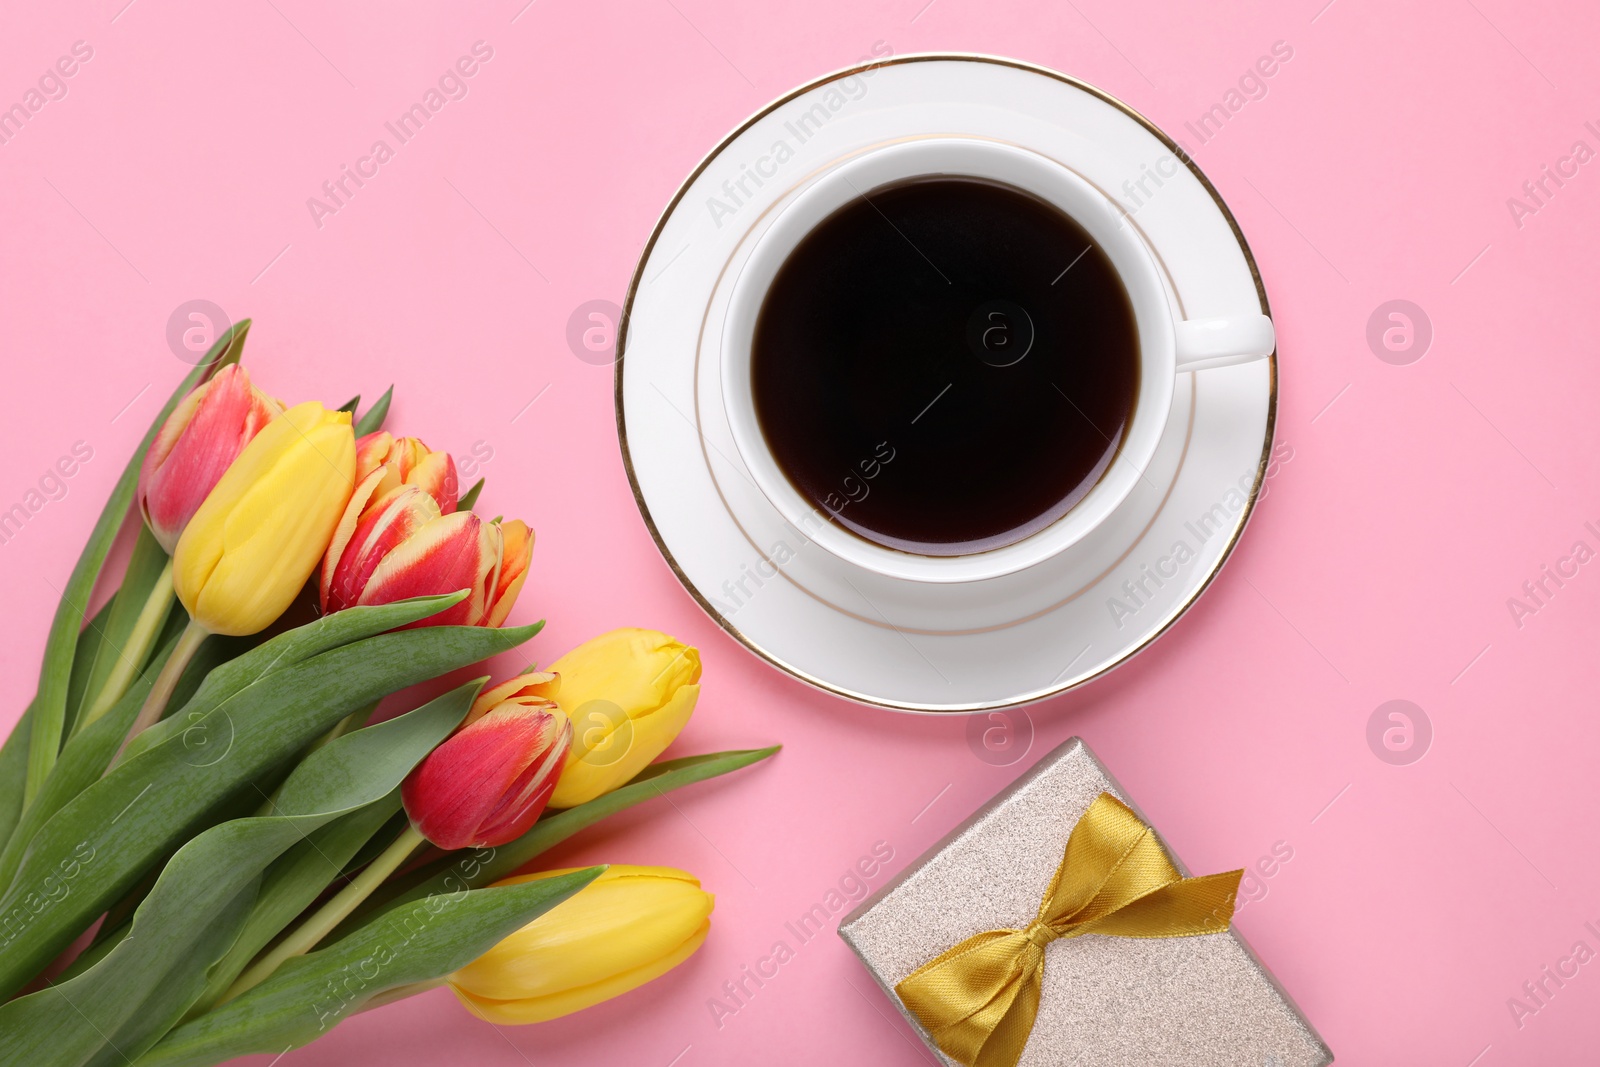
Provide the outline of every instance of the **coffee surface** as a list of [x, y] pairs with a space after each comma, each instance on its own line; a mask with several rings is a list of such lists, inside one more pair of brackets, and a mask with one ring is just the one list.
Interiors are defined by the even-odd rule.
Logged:
[[979, 179], [931, 176], [879, 188], [837, 210], [804, 238], [780, 269], [757, 317], [752, 366], [755, 409], [767, 443], [793, 486], [832, 521], [877, 544], [924, 555], [954, 555], [1000, 547], [1037, 532], [1064, 514], [1088, 492], [1117, 457], [1138, 392], [1138, 343], [1132, 304], [1109, 259], [1075, 220], [1026, 191]]

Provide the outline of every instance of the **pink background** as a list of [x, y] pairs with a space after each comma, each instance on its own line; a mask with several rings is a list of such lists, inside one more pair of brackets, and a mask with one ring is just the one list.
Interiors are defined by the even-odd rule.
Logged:
[[[1600, 164], [1589, 163], [1519, 228], [1506, 202], [1600, 123], [1594, 13], [1577, 3], [1228, 0], [1220, 5], [818, 1], [780, 8], [718, 0], [359, 5], [103, 0], [22, 8], [0, 36], [0, 104], [19, 98], [79, 39], [94, 55], [0, 152], [1, 323], [0, 507], [10, 507], [79, 439], [96, 455], [0, 552], [5, 721], [27, 701], [55, 595], [121, 463], [184, 368], [164, 339], [169, 314], [196, 297], [256, 319], [247, 360], [276, 395], [338, 401], [398, 384], [393, 426], [460, 454], [491, 447], [485, 507], [528, 518], [539, 531], [533, 573], [514, 618], [551, 620], [531, 648], [542, 661], [613, 625], [657, 626], [703, 647], [706, 694], [679, 752], [785, 742], [776, 761], [633, 811], [552, 856], [552, 863], [650, 862], [687, 867], [719, 896], [711, 939], [672, 976], [605, 1006], [543, 1026], [495, 1029], [471, 1018], [443, 991], [359, 1017], [280, 1062], [287, 1067], [360, 1062], [729, 1064], [775, 1062], [915, 1064], [929, 1060], [837, 938], [815, 939], [720, 1027], [707, 1002], [758, 958], [878, 840], [892, 846], [896, 871], [1061, 739], [1083, 735], [1197, 871], [1248, 865], [1284, 841], [1293, 852], [1237, 922], [1346, 1065], [1591, 1063], [1600, 1029], [1600, 963], [1590, 962], [1519, 1028], [1506, 1002], [1600, 926], [1600, 854], [1595, 851], [1598, 564], [1586, 565], [1518, 628], [1506, 602], [1600, 523], [1592, 236], [1600, 222]], [[1031, 710], [1032, 752], [1003, 767], [976, 758], [963, 719], [915, 718], [860, 708], [809, 690], [748, 655], [699, 612], [658, 555], [633, 505], [614, 433], [611, 370], [576, 359], [565, 340], [568, 316], [586, 300], [621, 300], [643, 241], [681, 179], [726, 132], [775, 95], [868, 53], [879, 40], [898, 53], [955, 49], [1012, 55], [1066, 71], [1115, 93], [1184, 140], [1232, 207], [1255, 251], [1277, 314], [1283, 375], [1277, 440], [1292, 447], [1239, 549], [1208, 595], [1152, 649], [1109, 678]], [[319, 229], [305, 205], [453, 63], [481, 39], [495, 52], [452, 102]], [[1365, 339], [1369, 315], [1391, 298], [1417, 302], [1435, 329], [1426, 357], [1403, 367], [1378, 360]], [[1419, 704], [1435, 732], [1425, 759], [1396, 767], [1368, 748], [1367, 719], [1391, 698]], [[1208, 145], [1183, 131], [1280, 39], [1295, 55]]]

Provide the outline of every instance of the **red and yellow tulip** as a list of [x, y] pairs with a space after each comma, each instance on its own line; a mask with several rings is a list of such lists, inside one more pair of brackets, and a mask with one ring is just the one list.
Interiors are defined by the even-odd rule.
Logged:
[[245, 368], [233, 363], [187, 394], [163, 425], [142, 460], [137, 498], [145, 521], [161, 547], [171, 554], [188, 523], [240, 453], [270, 421], [282, 413], [283, 406], [254, 387]]
[[402, 787], [402, 800], [414, 829], [432, 843], [446, 849], [502, 845], [524, 834], [538, 818], [554, 790], [571, 742], [571, 725], [554, 703], [529, 692], [526, 677], [488, 691], [477, 699], [464, 726], [431, 753], [409, 774]]
[[364, 437], [357, 452], [359, 481], [326, 551], [320, 586], [320, 602], [325, 613], [353, 606], [382, 604], [412, 597], [470, 590], [465, 601], [416, 625], [500, 625], [508, 615], [525, 579], [533, 545], [532, 533], [523, 522], [485, 522], [470, 512], [457, 512], [457, 472], [449, 453], [432, 451], [416, 438], [394, 438], [382, 432]]
[[402, 485], [415, 485], [427, 491], [438, 503], [442, 513], [448, 514], [456, 511], [458, 496], [458, 472], [452, 457], [448, 452], [430, 450], [420, 439], [413, 437], [397, 438], [382, 430], [361, 437], [357, 443], [357, 482], [364, 485], [374, 474], [379, 475], [368, 490], [363, 503], [381, 499]]

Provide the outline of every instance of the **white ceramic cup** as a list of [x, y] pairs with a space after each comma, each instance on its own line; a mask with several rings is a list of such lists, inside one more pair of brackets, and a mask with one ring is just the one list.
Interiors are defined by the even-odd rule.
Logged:
[[[1072, 547], [1112, 513], [1134, 488], [1154, 454], [1170, 414], [1176, 374], [1262, 359], [1275, 350], [1272, 320], [1260, 314], [1201, 320], [1176, 320], [1150, 250], [1111, 200], [1070, 170], [1034, 152], [997, 142], [953, 137], [897, 143], [865, 152], [821, 174], [782, 211], [756, 242], [734, 285], [721, 344], [721, 381], [724, 403], [735, 444], [755, 483], [783, 518], [827, 551], [847, 563], [893, 578], [932, 583], [979, 581], [1021, 571]], [[757, 319], [769, 287], [792, 251], [821, 221], [856, 198], [893, 183], [929, 175], [967, 176], [1003, 182], [1055, 205], [1082, 226], [1111, 261], [1133, 305], [1138, 338], [1139, 389], [1120, 453], [1089, 492], [1055, 522], [1009, 545], [963, 555], [930, 556], [895, 550], [864, 539], [833, 522], [790, 483], [767, 446], [754, 408], [751, 357]]]

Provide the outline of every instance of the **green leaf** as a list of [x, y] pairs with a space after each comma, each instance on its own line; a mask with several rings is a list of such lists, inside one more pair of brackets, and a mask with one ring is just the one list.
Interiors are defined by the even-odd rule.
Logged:
[[[24, 811], [24, 791], [30, 731], [35, 704], [30, 704], [0, 747], [0, 850], [4, 849], [20, 822]], [[100, 637], [101, 628], [116, 599], [115, 593], [79, 635], [69, 687], [66, 728], [70, 729], [82, 696]]]
[[[182, 710], [147, 733], [164, 734], [74, 798], [40, 828], [0, 906], [0, 997], [14, 992], [86, 927], [92, 919], [133, 886], [142, 872], [204, 824], [210, 810], [303, 750], [343, 716], [390, 693], [503, 652], [537, 633], [538, 625], [518, 628], [428, 627], [381, 634], [321, 652], [291, 666], [263, 670], [258, 660], [294, 632], [287, 633], [216, 669]], [[329, 625], [349, 628], [341, 617], [361, 611], [368, 622], [380, 613], [389, 620], [423, 617], [455, 598], [420, 600], [342, 612], [301, 629]], [[75, 849], [89, 876], [75, 879], [70, 892], [46, 906], [38, 904], [59, 880], [58, 865], [73, 860]], [[260, 677], [232, 691], [217, 676], [248, 673], [245, 664]], [[357, 743], [366, 730], [339, 739]]]
[[[99, 961], [127, 935], [131, 925], [131, 917], [126, 917], [110, 929], [104, 926], [97, 933], [94, 942], [87, 948], [65, 969], [56, 977], [55, 982], [65, 982], [82, 973]], [[110, 926], [111, 921], [108, 917], [106, 926]]]
[[[68, 802], [99, 779], [110, 762], [176, 642], [175, 636], [158, 653], [156, 658], [108, 713], [69, 739], [42, 790], [25, 812], [12, 838], [0, 855], [0, 886], [9, 884], [28, 846], [41, 826]], [[221, 662], [223, 644], [209, 640], [186, 670], [186, 679], [197, 679]]]
[[297, 918], [339, 877], [345, 865], [364, 847], [402, 806], [397, 789], [385, 797], [318, 828], [276, 860], [264, 875], [261, 888], [249, 917], [228, 953], [212, 970], [204, 992], [189, 1010], [190, 1017], [210, 1009], [263, 949]]
[[217, 1009], [178, 1026], [137, 1062], [136, 1067], [200, 1067], [251, 1053], [279, 1054], [312, 1041], [381, 993], [404, 985], [440, 978], [471, 962], [506, 936], [573, 895], [604, 871], [600, 866], [512, 886], [440, 894], [370, 922], [337, 943], [287, 962], [271, 978]]
[[685, 757], [648, 766], [626, 784], [590, 801], [545, 817], [521, 837], [497, 849], [494, 855], [470, 881], [472, 886], [485, 885], [509, 875], [548, 849], [604, 818], [679, 787], [722, 775], [766, 759], [779, 752], [781, 745], [754, 750], [739, 750]]
[[[169, 557], [146, 526], [141, 523], [136, 541], [113, 606], [101, 624], [98, 619], [90, 624], [90, 629], [99, 629], [100, 637], [83, 694], [84, 710], [74, 718], [74, 728], [83, 728], [94, 702], [101, 699], [102, 691], [112, 682], [114, 673], [126, 678], [137, 677], [147, 661], [151, 646], [136, 640], [135, 627], [166, 568]], [[162, 595], [169, 610], [173, 600], [169, 579], [163, 583]]]
[[[402, 806], [398, 787], [385, 797], [320, 828], [279, 858], [265, 875], [261, 890], [249, 919], [228, 954], [213, 969], [205, 991], [190, 1011], [192, 1016], [210, 1008], [263, 949], [298, 916], [310, 906]], [[364, 744], [390, 744], [388, 722], [355, 732], [365, 736]], [[485, 678], [473, 683], [450, 729], [458, 726]]]
[[462, 887], [479, 888], [512, 874], [546, 850], [604, 818], [679, 787], [725, 774], [768, 758], [780, 750], [781, 745], [755, 750], [736, 750], [680, 758], [647, 766], [630, 782], [589, 802], [542, 817], [525, 835], [496, 848], [481, 848], [445, 857], [394, 883], [402, 892], [354, 916], [331, 936], [338, 937], [374, 912], [380, 914], [422, 898]]
[[105, 957], [75, 978], [0, 1006], [0, 1063], [98, 1063], [112, 1053], [121, 1061], [137, 1056], [174, 1025], [204, 989], [208, 967], [227, 952], [257, 902], [262, 870], [307, 834], [395, 793], [405, 775], [461, 722], [485, 678], [460, 687], [410, 713], [333, 741], [307, 757], [286, 780], [273, 816], [235, 820], [207, 830], [177, 852], [135, 914], [129, 932]]
[[13, 728], [0, 749], [0, 841], [8, 841], [19, 823], [24, 809], [24, 794], [29, 738], [36, 702], [30, 704]]
[[373, 406], [356, 421], [354, 432], [358, 438], [382, 429], [392, 401], [393, 389], [392, 384]]
[[693, 755], [648, 766], [625, 785], [579, 805], [540, 819], [521, 837], [494, 850], [494, 856], [468, 881], [471, 886], [487, 885], [509, 875], [534, 857], [602, 819], [676, 789], [752, 765], [774, 755], [783, 745], [771, 745], [770, 749], [748, 749]]
[[64, 731], [68, 692], [78, 636], [87, 613], [86, 607], [113, 542], [131, 507], [144, 454], [166, 419], [187, 393], [222, 365], [237, 361], [251, 323], [247, 318], [225, 330], [205, 358], [174, 391], [123, 470], [65, 586], [46, 641], [29, 742], [29, 755], [24, 796], [25, 806], [38, 793], [57, 758]]
[[[103, 637], [104, 627], [119, 596], [115, 591], [103, 606], [80, 632], [74, 656], [72, 673], [69, 682], [66, 712], [63, 725], [64, 736], [68, 736], [75, 727], [89, 682], [89, 678]], [[16, 784], [20, 792], [23, 782], [23, 774], [19, 772]]]
[[[111, 996], [94, 1000], [80, 1019], [97, 1020], [113, 1014], [122, 1024], [91, 1031], [81, 1024], [74, 1030], [68, 1012], [77, 1015], [77, 1008], [61, 999], [69, 995], [57, 985], [44, 991], [43, 1002], [35, 1010], [27, 997], [18, 1002], [23, 1027], [29, 1027], [13, 1041], [0, 1036], [0, 1050], [14, 1044], [37, 1054], [46, 1050], [62, 1062], [87, 1067], [125, 1067], [131, 1055], [140, 1055], [176, 1024], [191, 1001], [197, 981], [196, 972], [226, 951], [255, 895], [258, 878], [247, 879], [241, 889], [207, 916], [183, 916], [182, 956], [178, 965], [154, 981], [147, 971], [132, 982], [118, 985], [96, 980], [95, 972], [136, 956], [135, 942], [125, 938], [90, 972], [76, 980], [91, 995], [110, 992]], [[54, 1033], [55, 1040], [44, 1042], [29, 1039], [37, 1032]], [[118, 992], [126, 1006], [114, 1013], [107, 1010], [117, 1003]], [[123, 977], [133, 979], [132, 967], [122, 966]], [[179, 917], [170, 912], [163, 917], [170, 923]]]
[[339, 406], [338, 411], [347, 412], [354, 415], [358, 408], [361, 398], [360, 394], [357, 394], [345, 403]]
[[182, 707], [170, 702], [168, 716], [135, 739], [125, 756], [128, 760], [166, 738], [186, 730], [197, 714], [208, 713], [244, 689], [276, 672], [286, 670], [326, 651], [402, 626], [445, 610], [465, 597], [464, 591], [443, 596], [417, 598], [374, 607], [357, 607], [334, 613], [274, 636], [249, 654], [232, 661], [207, 676], [199, 691]]
[[485, 485], [485, 479], [480, 477], [477, 482], [458, 498], [457, 511], [469, 511], [475, 504]]

